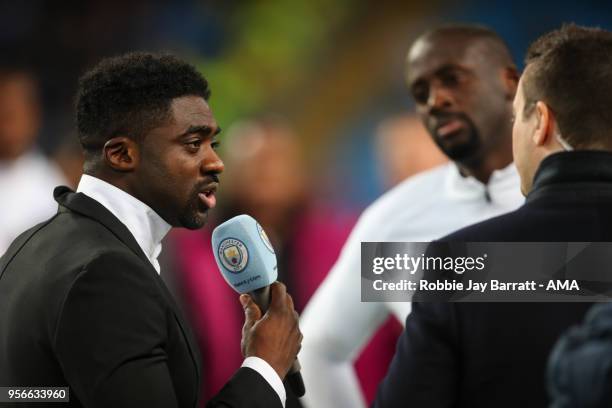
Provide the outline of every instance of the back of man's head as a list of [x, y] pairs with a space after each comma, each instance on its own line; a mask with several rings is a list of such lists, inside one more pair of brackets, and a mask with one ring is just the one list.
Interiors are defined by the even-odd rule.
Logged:
[[113, 137], [126, 136], [140, 142], [150, 130], [163, 124], [170, 119], [170, 106], [173, 99], [184, 96], [200, 96], [208, 101], [210, 93], [207, 82], [193, 66], [173, 56], [147, 53], [132, 53], [103, 60], [80, 79], [76, 102], [77, 126], [80, 141], [84, 151], [86, 162], [91, 161], [100, 154], [105, 143]]
[[575, 149], [612, 149], [612, 115], [609, 110], [612, 103], [612, 33], [601, 29], [582, 27], [571, 24], [546, 34], [535, 41], [528, 49], [525, 60], [526, 66], [523, 82], [523, 90], [525, 97], [525, 111], [531, 110], [537, 101], [542, 101], [548, 105], [554, 114], [563, 139]]

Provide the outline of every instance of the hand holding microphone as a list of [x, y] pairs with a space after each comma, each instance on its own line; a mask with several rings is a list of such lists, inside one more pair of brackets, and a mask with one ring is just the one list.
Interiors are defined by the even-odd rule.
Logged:
[[241, 344], [244, 357], [255, 356], [263, 359], [274, 368], [281, 378], [285, 378], [295, 395], [299, 397], [303, 396], [305, 391], [297, 355], [301, 346], [302, 335], [298, 327], [299, 318], [294, 309], [293, 302], [284, 285], [276, 281], [278, 275], [276, 257], [274, 250], [261, 226], [249, 215], [239, 215], [218, 226], [213, 232], [212, 241], [214, 255], [223, 277], [237, 292], [241, 293], [241, 300], [246, 316]]
[[293, 302], [284, 285], [277, 281], [270, 286], [270, 306], [264, 316], [252, 297], [245, 295], [240, 295], [246, 317], [242, 332], [241, 348], [244, 356], [256, 356], [262, 358], [272, 366], [281, 378], [285, 378], [295, 361], [300, 348], [302, 337], [298, 325], [298, 316], [293, 307]]

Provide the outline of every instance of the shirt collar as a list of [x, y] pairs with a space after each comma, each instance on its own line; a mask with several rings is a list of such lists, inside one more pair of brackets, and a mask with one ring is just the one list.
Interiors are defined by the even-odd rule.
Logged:
[[159, 266], [157, 260], [162, 248], [161, 241], [172, 227], [152, 209], [144, 203], [131, 195], [113, 185], [95, 177], [83, 174], [77, 188], [77, 192], [83, 193], [101, 204], [123, 223], [133, 235], [138, 244], [159, 273]]
[[515, 165], [511, 163], [507, 166], [501, 169], [496, 170], [492, 173], [488, 183], [484, 184], [472, 176], [466, 176], [462, 175], [457, 165], [453, 163], [449, 163], [448, 165], [445, 183], [445, 189], [448, 194], [455, 198], [473, 199], [481, 196], [485, 200], [487, 194], [494, 199], [497, 194], [503, 193], [509, 188], [516, 188], [518, 175]]

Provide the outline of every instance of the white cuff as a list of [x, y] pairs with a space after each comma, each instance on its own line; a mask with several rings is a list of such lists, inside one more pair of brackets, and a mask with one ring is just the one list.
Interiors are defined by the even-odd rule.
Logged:
[[286, 392], [282, 380], [273, 368], [264, 360], [258, 357], [251, 356], [246, 358], [243, 362], [242, 367], [248, 367], [258, 372], [270, 385], [278, 395], [284, 408], [286, 403]]

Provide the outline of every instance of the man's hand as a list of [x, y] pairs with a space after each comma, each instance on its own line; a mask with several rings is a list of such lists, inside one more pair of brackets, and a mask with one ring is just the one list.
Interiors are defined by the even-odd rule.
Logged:
[[240, 301], [245, 311], [245, 321], [242, 332], [241, 348], [244, 357], [252, 356], [262, 358], [277, 372], [282, 380], [293, 364], [301, 347], [302, 335], [299, 329], [299, 316], [295, 310], [292, 298], [286, 291], [286, 287], [282, 283], [276, 282], [270, 286], [270, 305], [268, 310], [263, 316], [260, 309], [249, 295], [244, 294], [240, 296]]

